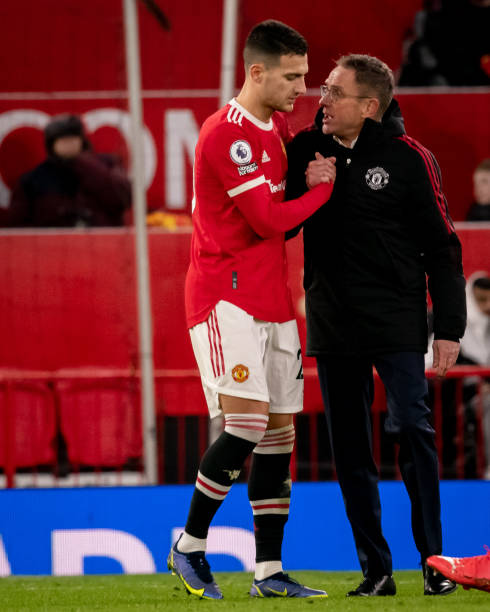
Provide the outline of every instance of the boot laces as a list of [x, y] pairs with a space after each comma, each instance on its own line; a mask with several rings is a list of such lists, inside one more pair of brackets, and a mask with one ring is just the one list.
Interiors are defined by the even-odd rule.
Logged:
[[199, 578], [206, 583], [213, 583], [213, 577], [210, 570], [210, 566], [205, 557], [205, 552], [199, 551], [197, 552], [189, 553], [187, 556], [189, 562], [191, 566], [194, 570]]

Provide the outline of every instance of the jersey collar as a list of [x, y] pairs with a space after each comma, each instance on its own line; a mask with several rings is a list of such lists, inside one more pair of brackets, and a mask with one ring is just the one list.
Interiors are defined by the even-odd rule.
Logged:
[[252, 123], [257, 127], [265, 131], [271, 131], [273, 128], [273, 123], [271, 118], [268, 122], [263, 122], [257, 118], [237, 102], [235, 98], [229, 101], [229, 105], [238, 109], [243, 115], [245, 117]]

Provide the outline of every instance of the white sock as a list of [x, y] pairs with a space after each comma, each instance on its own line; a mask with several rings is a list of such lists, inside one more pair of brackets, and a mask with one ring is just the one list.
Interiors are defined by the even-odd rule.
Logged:
[[260, 562], [256, 564], [255, 573], [255, 580], [262, 580], [275, 574], [283, 571], [282, 563], [279, 559], [279, 561], [270, 561]]
[[192, 536], [188, 534], [184, 531], [177, 545], [177, 550], [182, 553], [188, 553], [202, 551], [206, 550], [207, 539], [199, 539]]

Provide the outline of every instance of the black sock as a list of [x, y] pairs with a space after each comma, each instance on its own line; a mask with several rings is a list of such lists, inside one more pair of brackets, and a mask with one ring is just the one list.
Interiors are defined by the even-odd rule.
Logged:
[[284, 527], [288, 519], [291, 484], [289, 468], [291, 453], [267, 454], [260, 454], [254, 452], [248, 485], [248, 492], [254, 515], [254, 527], [256, 546], [256, 562], [281, 560], [281, 555]]
[[185, 529], [186, 533], [200, 539], [205, 539], [211, 522], [231, 486], [238, 477], [246, 459], [257, 444], [231, 434], [224, 431], [207, 450], [201, 461]]

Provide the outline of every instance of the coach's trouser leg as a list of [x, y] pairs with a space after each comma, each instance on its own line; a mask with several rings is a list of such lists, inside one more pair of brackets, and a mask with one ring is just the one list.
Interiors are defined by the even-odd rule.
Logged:
[[375, 365], [386, 389], [388, 412], [388, 417], [385, 422], [386, 433], [396, 434], [400, 445], [398, 461], [402, 476], [411, 501], [412, 511], [412, 528], [415, 542], [423, 562], [428, 556], [442, 553], [442, 537], [440, 517], [440, 503], [437, 453], [434, 440], [434, 430], [429, 421], [430, 411], [426, 404], [427, 392], [427, 383], [424, 371], [424, 357], [422, 353], [404, 352], [385, 355], [375, 358]]
[[374, 578], [392, 574], [392, 563], [391, 554], [381, 529], [381, 509], [378, 488], [378, 471], [372, 455], [372, 438], [370, 409], [373, 398], [373, 387], [372, 364], [350, 358], [317, 358], [318, 371], [331, 443], [339, 482], [343, 495], [346, 512], [352, 528], [361, 567], [364, 575]]

